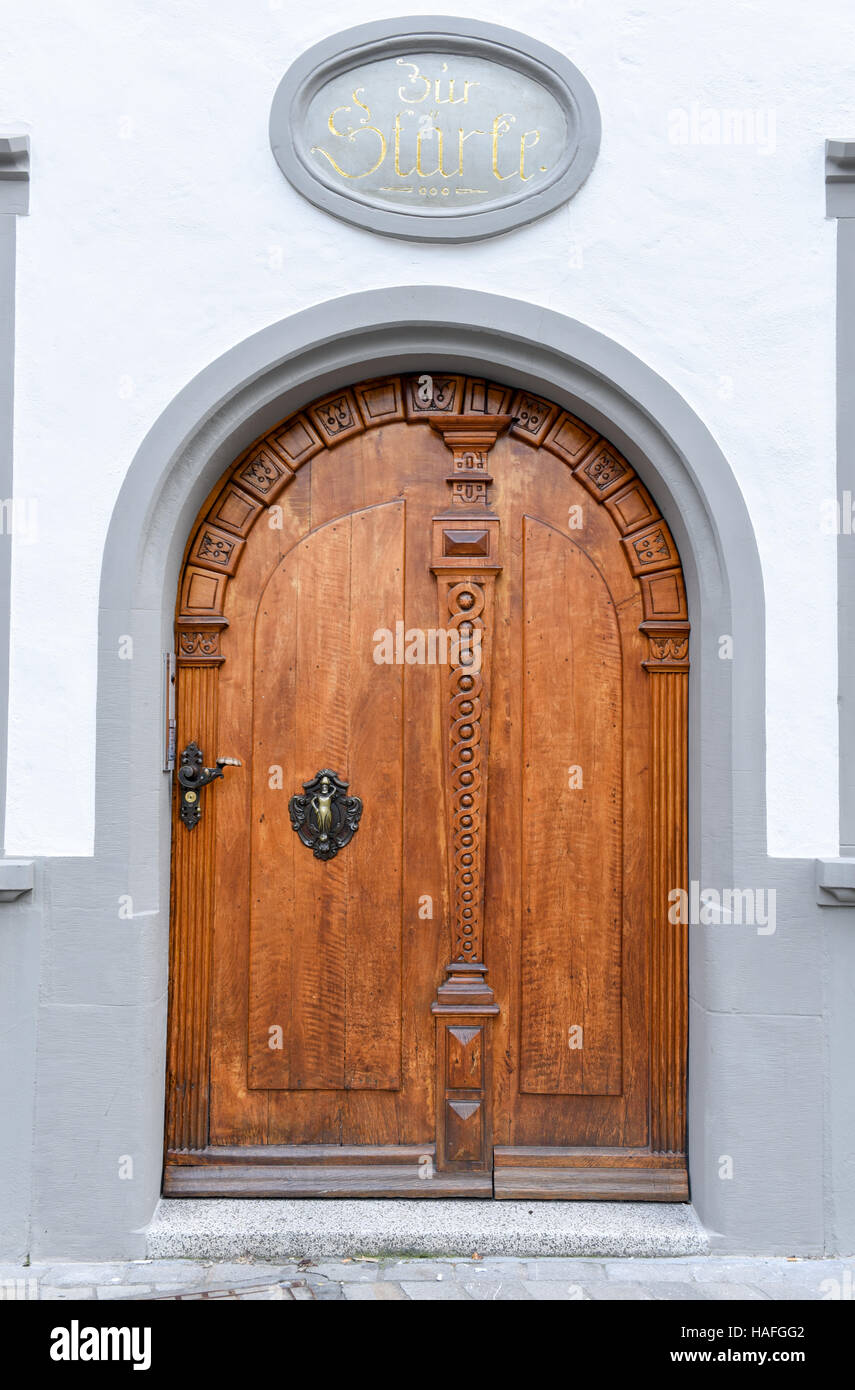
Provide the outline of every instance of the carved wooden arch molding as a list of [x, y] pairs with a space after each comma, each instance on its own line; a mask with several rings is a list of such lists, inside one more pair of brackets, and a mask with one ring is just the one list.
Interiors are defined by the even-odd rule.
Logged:
[[220, 651], [220, 633], [228, 624], [224, 614], [226, 588], [240, 562], [249, 533], [267, 507], [277, 500], [302, 466], [315, 455], [369, 429], [399, 421], [428, 423], [445, 415], [513, 415], [509, 433], [560, 458], [592, 497], [608, 509], [620, 533], [627, 562], [642, 591], [644, 620], [641, 626], [651, 644], [646, 669], [687, 671], [689, 629], [686, 599], [679, 554], [670, 532], [649, 493], [625, 458], [601, 435], [573, 415], [530, 393], [476, 378], [434, 372], [431, 377], [381, 377], [329, 395], [284, 420], [243, 452], [204, 507], [185, 555], [176, 622], [178, 659], [181, 666], [218, 665], [225, 660]]

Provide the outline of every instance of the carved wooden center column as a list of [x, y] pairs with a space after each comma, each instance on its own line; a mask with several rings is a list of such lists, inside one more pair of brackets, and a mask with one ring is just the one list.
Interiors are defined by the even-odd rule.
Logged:
[[499, 434], [511, 424], [512, 416], [448, 415], [431, 421], [453, 456], [450, 507], [432, 519], [432, 569], [437, 581], [440, 629], [450, 633], [443, 699], [445, 794], [451, 922], [451, 959], [431, 1010], [437, 1017], [437, 1167], [444, 1171], [488, 1172], [491, 1161], [488, 1019], [500, 1011], [485, 975], [483, 908], [488, 778], [490, 669], [495, 580], [502, 567], [498, 561], [500, 521], [488, 505], [487, 457]]

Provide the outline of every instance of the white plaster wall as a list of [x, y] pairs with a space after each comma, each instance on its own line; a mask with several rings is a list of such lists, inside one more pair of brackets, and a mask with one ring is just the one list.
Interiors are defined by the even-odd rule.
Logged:
[[[822, 505], [834, 492], [834, 224], [824, 220], [823, 138], [853, 135], [855, 104], [849, 60], [855, 46], [855, 13], [845, 0], [829, 0], [807, 11], [799, 0], [719, 0], [713, 7], [675, 0], [532, 0], [521, 9], [502, 0], [456, 6], [456, 13], [525, 30], [569, 55], [592, 83], [604, 117], [601, 158], [572, 204], [545, 220], [492, 242], [453, 248], [401, 244], [349, 228], [303, 202], [283, 179], [268, 148], [267, 119], [273, 92], [286, 67], [303, 49], [340, 28], [402, 13], [395, 3], [302, 5], [293, 0], [64, 0], [6, 0], [0, 129], [32, 133], [32, 216], [19, 222], [15, 486], [32, 528], [15, 544], [7, 853], [84, 854], [92, 851], [96, 617], [100, 559], [111, 509], [130, 460], [151, 423], [190, 378], [232, 344], [287, 314], [346, 291], [413, 282], [458, 284], [519, 297], [577, 317], [627, 346], [673, 384], [703, 418], [732, 464], [756, 527], [767, 591], [769, 851], [777, 855], [810, 855], [837, 851], [834, 538], [822, 532]], [[693, 105], [774, 112], [774, 149], [670, 143], [669, 114]]]

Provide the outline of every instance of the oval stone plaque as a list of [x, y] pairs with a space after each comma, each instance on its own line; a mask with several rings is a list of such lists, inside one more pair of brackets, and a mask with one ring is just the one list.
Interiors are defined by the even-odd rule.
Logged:
[[271, 149], [288, 180], [311, 202], [346, 221], [386, 235], [414, 239], [459, 242], [496, 235], [542, 216], [568, 200], [587, 177], [598, 152], [601, 118], [592, 89], [573, 64], [553, 50], [514, 31], [472, 21], [418, 18], [359, 26], [311, 48], [288, 70], [275, 94], [270, 121]]

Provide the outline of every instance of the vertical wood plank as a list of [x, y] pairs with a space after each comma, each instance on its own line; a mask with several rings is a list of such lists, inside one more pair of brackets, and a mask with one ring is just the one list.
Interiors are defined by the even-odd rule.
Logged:
[[[350, 727], [349, 684], [352, 520], [346, 516], [311, 534], [299, 549], [296, 669], [295, 748], [298, 765], [295, 783], [286, 793], [296, 792], [322, 768], [331, 768], [347, 780], [350, 776]], [[336, 1089], [343, 1086], [345, 1074], [345, 981], [348, 856], [344, 855], [323, 863], [302, 846], [283, 818], [282, 833], [292, 837], [295, 947], [292, 960], [291, 1087], [311, 1089]]]
[[293, 864], [295, 848], [287, 831], [287, 798], [297, 786], [294, 718], [297, 690], [296, 642], [299, 592], [295, 565], [302, 546], [297, 545], [285, 556], [256, 601], [255, 629], [248, 683], [251, 694], [252, 786], [249, 814], [250, 941], [249, 945], [248, 1082], [250, 1088], [291, 1085], [291, 1037], [293, 1026], [292, 969], [296, 932]]
[[525, 1093], [617, 1095], [622, 1085], [621, 1008], [622, 844], [621, 708], [621, 651], [617, 620], [607, 587], [586, 554], [558, 531], [531, 518], [524, 519], [524, 664], [522, 1017], [521, 1088]]
[[352, 516], [352, 548], [349, 672], [350, 735], [349, 765], [356, 795], [368, 773], [373, 791], [364, 807], [360, 829], [344, 855], [348, 877], [346, 974], [346, 1049], [345, 1082], [346, 1088], [395, 1089], [401, 1085], [401, 991], [403, 760], [403, 665], [376, 663], [374, 635], [380, 628], [395, 632], [397, 622], [404, 622], [404, 502], [358, 512]]
[[[256, 525], [235, 581], [228, 588], [225, 611], [230, 624], [220, 643], [226, 659], [219, 676], [218, 717], [218, 751], [241, 759], [242, 767], [217, 784], [217, 864], [215, 890], [212, 996], [210, 1143], [264, 1143], [268, 1136], [268, 1094], [251, 1086], [247, 1054], [250, 964], [249, 935], [252, 891], [251, 848], [253, 829], [253, 774], [269, 778], [274, 757], [265, 746], [253, 747], [252, 704], [255, 618], [261, 592], [284, 555], [300, 540], [308, 528], [309, 467], [290, 482], [283, 506], [265, 513]], [[288, 674], [280, 672], [283, 706], [289, 704]], [[274, 960], [270, 994], [276, 999]], [[262, 1039], [265, 1049], [270, 1039], [266, 1033]]]

